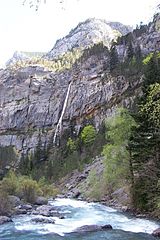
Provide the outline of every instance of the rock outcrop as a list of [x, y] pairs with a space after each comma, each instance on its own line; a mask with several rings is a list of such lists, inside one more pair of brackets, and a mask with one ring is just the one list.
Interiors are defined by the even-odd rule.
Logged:
[[154, 237], [160, 237], [160, 228], [159, 228], [155, 230], [154, 230], [152, 234]]
[[12, 58], [9, 59], [6, 63], [7, 66], [14, 64], [19, 61], [24, 61], [29, 59], [30, 58], [23, 53], [18, 51], [15, 51], [12, 57]]
[[71, 30], [69, 34], [65, 37], [57, 41], [55, 45], [51, 51], [45, 55], [45, 58], [52, 59], [56, 59], [59, 55], [63, 55], [66, 52], [71, 51], [76, 48], [85, 49], [95, 44], [102, 42], [105, 46], [110, 47], [112, 40], [116, 39], [119, 35], [120, 36], [124, 35], [133, 30], [130, 26], [126, 26], [118, 22], [108, 22], [102, 19], [101, 19], [92, 18], [88, 19], [84, 22], [79, 23], [77, 27]]
[[4, 216], [0, 216], [0, 225], [7, 223], [12, 222], [12, 219], [10, 217]]

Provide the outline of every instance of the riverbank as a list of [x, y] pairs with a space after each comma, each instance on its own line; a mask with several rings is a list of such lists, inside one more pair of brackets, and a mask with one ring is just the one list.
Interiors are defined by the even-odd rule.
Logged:
[[[61, 193], [60, 197], [64, 197], [77, 199], [82, 200], [89, 202], [97, 202], [102, 204], [106, 206], [112, 207], [122, 212], [127, 212], [135, 217], [148, 218], [156, 221], [160, 219], [158, 214], [151, 212], [142, 212], [137, 209], [133, 208], [132, 201], [130, 193], [130, 186], [126, 184], [126, 185], [122, 187], [117, 189], [109, 195], [107, 194], [95, 196], [91, 196], [90, 194], [92, 186], [90, 185], [89, 181], [90, 175], [93, 170], [97, 173], [97, 176], [101, 176], [103, 173], [104, 168], [103, 165], [103, 157], [98, 157], [94, 159], [94, 161], [90, 164], [86, 164], [83, 170], [84, 171], [75, 170], [64, 178], [59, 181], [58, 185], [62, 194]], [[104, 192], [105, 194], [105, 190], [104, 188]]]

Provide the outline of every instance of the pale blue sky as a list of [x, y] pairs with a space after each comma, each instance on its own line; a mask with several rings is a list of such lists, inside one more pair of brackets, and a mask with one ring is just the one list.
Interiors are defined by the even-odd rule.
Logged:
[[30, 9], [28, 5], [23, 6], [22, 4], [23, 0], [0, 0], [0, 29], [1, 33], [0, 40], [0, 66], [11, 57], [14, 51], [48, 51], [53, 47], [56, 40], [64, 36], [81, 21], [83, 21], [90, 17], [102, 18], [111, 21], [117, 21], [134, 26], [142, 21], [145, 23], [151, 20], [156, 7], [160, 0], [136, 0], [132, 1], [128, 0], [64, 0], [64, 9], [62, 8], [62, 4], [58, 4], [59, 0], [47, 0], [47, 4], [42, 5], [37, 12], [33, 9]]

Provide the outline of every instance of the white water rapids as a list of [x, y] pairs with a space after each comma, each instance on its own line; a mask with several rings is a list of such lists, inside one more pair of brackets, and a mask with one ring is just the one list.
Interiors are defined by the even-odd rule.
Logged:
[[[138, 218], [133, 217], [125, 215], [112, 208], [96, 203], [88, 203], [84, 201], [80, 201], [69, 199], [57, 199], [54, 201], [50, 201], [50, 204], [56, 207], [65, 217], [65, 219], [60, 219], [57, 217], [51, 217], [55, 220], [55, 224], [50, 224], [34, 223], [30, 220], [36, 216], [34, 215], [24, 215], [16, 217], [14, 220], [15, 227], [17, 231], [33, 231], [43, 235], [43, 234], [54, 233], [58, 234], [59, 236], [63, 236], [68, 233], [74, 232], [76, 228], [86, 225], [100, 225], [111, 224], [113, 228], [136, 233], [151, 233], [160, 226], [156, 223], [149, 220]], [[40, 217], [39, 215], [35, 217]]]

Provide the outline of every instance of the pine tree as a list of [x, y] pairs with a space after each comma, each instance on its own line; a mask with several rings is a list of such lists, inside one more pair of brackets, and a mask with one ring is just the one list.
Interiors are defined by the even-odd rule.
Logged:
[[127, 52], [127, 57], [129, 60], [133, 60], [132, 59], [134, 55], [134, 51], [131, 40], [128, 45]]
[[117, 67], [119, 62], [118, 55], [117, 51], [115, 46], [112, 46], [110, 52], [110, 70], [112, 71]]
[[134, 179], [133, 198], [135, 207], [141, 210], [147, 210], [147, 211], [156, 209], [157, 205], [156, 201], [160, 197], [158, 189], [158, 184], [160, 177], [160, 133], [159, 129], [160, 109], [160, 99], [159, 92], [160, 88], [158, 82], [160, 81], [160, 77], [159, 73], [160, 67], [159, 55], [156, 53], [152, 55], [152, 56], [146, 66], [145, 73], [145, 77], [142, 90], [143, 90], [143, 94], [139, 102], [138, 110], [134, 117], [135, 121], [137, 122], [137, 126], [134, 130], [132, 136], [130, 140], [130, 146], [133, 158]]

